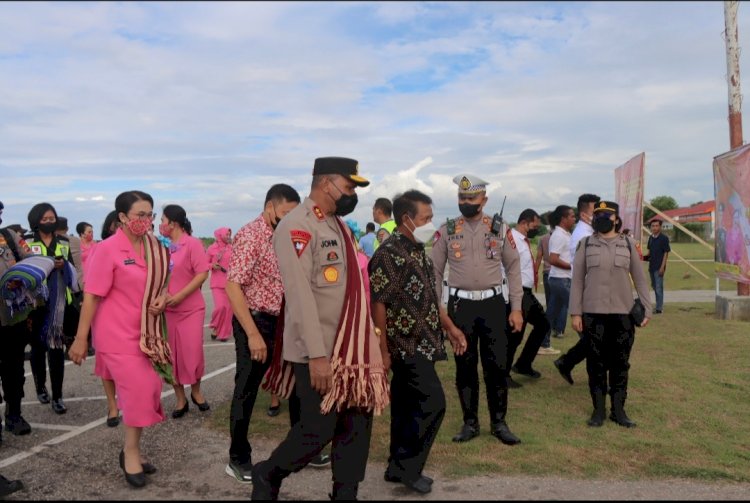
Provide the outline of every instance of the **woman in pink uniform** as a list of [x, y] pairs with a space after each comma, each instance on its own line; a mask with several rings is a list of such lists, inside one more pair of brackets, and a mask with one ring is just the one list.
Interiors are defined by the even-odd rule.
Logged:
[[179, 418], [185, 415], [189, 408], [184, 386], [191, 385], [191, 399], [201, 412], [209, 410], [209, 405], [202, 393], [200, 385], [204, 370], [203, 333], [203, 324], [205, 316], [205, 304], [200, 288], [208, 276], [209, 264], [201, 241], [192, 236], [192, 227], [182, 206], [171, 204], [164, 207], [159, 231], [162, 236], [169, 238], [171, 242], [170, 249], [171, 255], [166, 314], [170, 349], [173, 356], [176, 403], [176, 408], [172, 413], [172, 418]]
[[232, 334], [232, 309], [225, 289], [232, 248], [231, 247], [231, 228], [223, 227], [214, 231], [215, 241], [206, 251], [211, 270], [210, 286], [214, 303], [210, 326], [212, 330], [211, 338], [226, 342]]
[[[128, 191], [119, 195], [114, 203], [121, 226], [112, 237], [97, 244], [96, 250], [88, 259], [84, 298], [76, 338], [69, 351], [70, 359], [79, 366], [87, 355], [87, 339], [90, 328], [95, 335], [97, 361], [114, 381], [117, 391], [118, 405], [122, 412], [125, 434], [124, 446], [119, 459], [127, 482], [134, 487], [143, 487], [146, 483], [145, 474], [155, 473], [156, 469], [141, 456], [140, 442], [142, 429], [160, 422], [165, 419], [160, 400], [162, 382], [153, 361], [169, 362], [169, 349], [162, 335], [157, 330], [153, 339], [147, 336], [155, 332], [143, 327], [143, 321], [158, 320], [166, 305], [167, 296], [165, 287], [169, 256], [163, 247], [154, 254], [154, 250], [161, 246], [152, 236], [146, 236], [153, 219], [153, 200], [150, 195], [139, 191]], [[142, 347], [149, 349], [148, 355]]]

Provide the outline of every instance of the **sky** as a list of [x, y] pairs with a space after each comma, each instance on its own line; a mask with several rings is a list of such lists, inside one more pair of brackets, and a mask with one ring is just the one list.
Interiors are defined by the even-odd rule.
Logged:
[[[185, 207], [196, 236], [211, 236], [218, 226], [237, 230], [261, 212], [266, 192], [273, 183], [288, 183], [306, 196], [315, 157], [340, 156], [357, 159], [371, 186], [358, 190], [359, 204], [351, 216], [363, 229], [375, 199], [416, 188], [433, 197], [436, 224], [458, 214], [454, 175], [471, 174], [489, 181], [487, 213], [495, 213], [507, 197], [503, 216], [512, 221], [528, 206], [542, 213], [560, 204], [575, 205], [579, 194], [587, 192], [614, 199], [614, 169], [645, 151], [645, 199], [671, 194], [681, 206], [713, 198], [712, 158], [729, 150], [728, 109], [723, 2], [0, 2], [0, 200], [4, 202], [3, 225], [19, 223], [28, 228], [27, 213], [35, 203], [47, 201], [74, 227], [80, 220], [94, 224], [96, 237], [118, 194], [126, 190], [144, 190], [155, 198], [155, 212], [172, 203]], [[739, 4], [739, 47], [750, 37], [750, 6]], [[740, 73], [750, 70], [747, 56], [741, 52]]]

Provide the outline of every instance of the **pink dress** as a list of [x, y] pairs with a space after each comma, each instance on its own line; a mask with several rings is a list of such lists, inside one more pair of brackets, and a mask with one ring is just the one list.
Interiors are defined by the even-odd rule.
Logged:
[[362, 274], [362, 277], [368, 305], [370, 304], [370, 283], [368, 269], [368, 264], [369, 260], [366, 254], [361, 251], [357, 251], [357, 256], [358, 264]]
[[[232, 334], [232, 310], [230, 302], [225, 290], [232, 249], [230, 244], [226, 242], [231, 232], [229, 228], [223, 227], [216, 230], [214, 234], [216, 241], [208, 247], [206, 252], [211, 271], [210, 286], [214, 303], [210, 325], [216, 334], [218, 340], [227, 341]], [[223, 269], [213, 269], [213, 264], [219, 264]]]
[[116, 383], [118, 408], [122, 411], [124, 424], [134, 427], [150, 426], [165, 419], [161, 404], [162, 382], [148, 358], [140, 349], [141, 308], [147, 277], [146, 264], [140, 253], [136, 252], [122, 230], [118, 229], [112, 238], [101, 242], [87, 262], [88, 279], [85, 284], [85, 292], [101, 297], [92, 322], [92, 334], [96, 334], [96, 345], [97, 375], [104, 373]]
[[[203, 325], [205, 314], [205, 304], [200, 287], [194, 291], [179, 304], [165, 309], [169, 344], [172, 352], [174, 377], [177, 384], [190, 385], [199, 381], [204, 374]], [[174, 295], [186, 286], [196, 275], [209, 271], [209, 266], [205, 251], [200, 240], [184, 233], [179, 242], [171, 244], [170, 276], [168, 286], [169, 294]]]

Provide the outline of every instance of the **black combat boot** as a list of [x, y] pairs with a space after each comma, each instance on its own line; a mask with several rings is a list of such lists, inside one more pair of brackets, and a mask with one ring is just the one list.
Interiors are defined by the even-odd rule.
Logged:
[[588, 426], [595, 427], [602, 427], [605, 417], [606, 402], [604, 392], [600, 390], [596, 391], [591, 391], [591, 395], [594, 409], [590, 418], [587, 422]]
[[505, 421], [507, 410], [508, 392], [507, 388], [500, 389], [495, 393], [490, 396], [488, 405], [490, 412], [491, 430], [491, 434], [497, 438], [505, 445], [516, 445], [522, 441], [512, 433]]
[[333, 482], [332, 493], [328, 494], [332, 501], [338, 500], [349, 501], [357, 501], [358, 483], [343, 483], [335, 481]]
[[469, 385], [458, 389], [458, 394], [463, 414], [464, 422], [459, 433], [452, 438], [453, 442], [465, 442], [470, 440], [479, 435], [479, 424], [477, 416], [478, 404], [478, 390], [473, 390]]
[[612, 393], [611, 398], [612, 407], [609, 419], [621, 426], [628, 428], [636, 427], [636, 423], [629, 419], [624, 410], [624, 404], [626, 396], [626, 390], [619, 390]]
[[271, 467], [268, 460], [253, 465], [251, 472], [253, 487], [251, 495], [251, 500], [267, 500], [274, 501], [278, 500], [281, 484], [284, 477], [279, 471]]

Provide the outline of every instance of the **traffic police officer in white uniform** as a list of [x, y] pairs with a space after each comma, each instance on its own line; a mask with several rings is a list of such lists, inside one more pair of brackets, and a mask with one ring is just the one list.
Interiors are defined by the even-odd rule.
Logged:
[[514, 445], [521, 441], [513, 434], [506, 423], [508, 392], [506, 380], [508, 339], [506, 332], [505, 300], [502, 294], [501, 263], [508, 275], [510, 306], [509, 325], [513, 331], [519, 331], [523, 325], [521, 306], [523, 295], [519, 256], [507, 225], [503, 224], [493, 229], [493, 217], [483, 212], [488, 199], [486, 195], [486, 181], [471, 175], [458, 175], [452, 180], [459, 186], [458, 201], [461, 215], [444, 223], [436, 234], [432, 251], [438, 296], [442, 298], [443, 280], [446, 262], [449, 266], [448, 291], [448, 305], [440, 308], [441, 323], [454, 347], [456, 366], [456, 384], [463, 413], [464, 425], [452, 441], [461, 442], [470, 440], [479, 434], [478, 409], [479, 383], [477, 366], [480, 355], [486, 387], [492, 434], [505, 444]]

